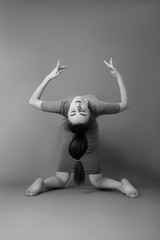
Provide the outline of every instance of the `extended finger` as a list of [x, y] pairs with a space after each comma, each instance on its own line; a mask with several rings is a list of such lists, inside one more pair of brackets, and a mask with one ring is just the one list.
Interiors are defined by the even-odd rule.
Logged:
[[60, 60], [58, 59], [56, 67], [59, 68], [60, 64]]
[[113, 61], [111, 57], [110, 62], [111, 67], [113, 70]]
[[111, 67], [111, 65], [104, 60], [104, 62], [110, 69]]
[[59, 67], [60, 71], [61, 69], [65, 69], [69, 67], [67, 66], [61, 66]]

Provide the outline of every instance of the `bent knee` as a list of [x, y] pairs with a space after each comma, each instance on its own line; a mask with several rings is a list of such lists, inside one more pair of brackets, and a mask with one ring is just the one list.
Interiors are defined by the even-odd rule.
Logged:
[[61, 183], [61, 187], [64, 187], [68, 182], [70, 177], [70, 173], [64, 172], [58, 172], [57, 171], [56, 176], [60, 181]]
[[99, 174], [90, 174], [89, 176], [89, 180], [93, 187], [97, 188], [95, 189], [100, 189], [100, 185], [99, 182], [102, 178], [102, 174], [101, 173]]

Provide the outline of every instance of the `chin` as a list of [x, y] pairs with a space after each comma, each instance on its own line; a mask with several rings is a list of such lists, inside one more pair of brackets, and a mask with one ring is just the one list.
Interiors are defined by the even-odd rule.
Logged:
[[89, 121], [88, 120], [87, 118], [85, 121], [83, 120], [78, 119], [80, 120], [77, 119], [73, 119], [75, 120], [71, 119], [73, 120], [69, 119], [68, 119], [70, 123], [71, 121], [71, 123], [76, 125], [77, 124], [85, 124]]

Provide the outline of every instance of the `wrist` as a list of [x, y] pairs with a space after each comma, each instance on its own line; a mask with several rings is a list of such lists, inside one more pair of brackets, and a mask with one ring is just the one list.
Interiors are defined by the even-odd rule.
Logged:
[[115, 78], [120, 79], [121, 77], [120, 73], [115, 69], [112, 74]]
[[51, 79], [55, 78], [49, 74], [49, 76], [48, 74], [45, 78], [46, 83], [47, 82], [51, 81]]
[[119, 78], [120, 78], [120, 75], [117, 71], [113, 70], [112, 69], [111, 74], [114, 76], [112, 77]]
[[47, 81], [49, 81], [57, 77], [60, 73], [61, 72], [57, 72], [57, 73], [47, 75], [46, 78]]

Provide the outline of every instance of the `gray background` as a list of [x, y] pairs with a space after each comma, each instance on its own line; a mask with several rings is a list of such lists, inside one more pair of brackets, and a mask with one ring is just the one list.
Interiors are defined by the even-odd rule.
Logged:
[[[136, 240], [160, 239], [159, 223], [160, 219], [160, 210], [159, 206], [160, 198], [159, 184], [160, 168], [159, 124], [160, 120], [159, 105], [159, 36], [160, 5], [158, 1], [101, 0], [83, 1], [36, 1], [0, 0], [0, 64], [1, 74], [0, 99], [1, 107], [0, 144], [1, 148], [0, 155], [0, 239], [7, 240], [16, 239], [45, 240], [76, 240]], [[59, 57], [63, 65], [70, 66], [56, 80], [50, 83], [44, 93], [43, 98], [51, 100], [63, 99], [71, 93], [84, 94], [92, 93], [101, 99], [112, 102], [116, 102], [120, 100], [118, 85], [103, 63], [103, 59], [109, 60], [113, 56], [113, 62], [124, 78], [128, 93], [131, 107], [126, 112], [111, 116], [104, 116], [99, 119], [103, 160], [103, 169], [104, 175], [118, 180], [122, 177], [127, 177], [137, 187], [141, 197], [133, 200], [116, 191], [98, 191], [89, 185], [76, 188], [71, 181], [64, 190], [50, 191], [32, 198], [25, 196], [25, 189], [39, 176], [44, 178], [55, 174], [59, 153], [61, 116], [41, 112], [29, 106], [28, 101], [33, 92], [43, 79], [54, 68]]]
[[107, 176], [119, 179], [125, 176], [137, 184], [149, 183], [159, 181], [160, 169], [159, 122], [160, 118], [159, 107], [159, 24], [159, 1], [23, 1], [0, 1], [0, 26], [1, 78], [0, 96], [1, 108], [1, 122], [0, 133], [1, 137], [0, 166], [0, 181], [25, 181], [30, 182], [39, 176], [46, 177], [55, 174], [59, 152], [60, 134], [59, 130], [62, 120], [61, 116], [41, 112], [29, 106], [28, 101], [33, 92], [43, 79], [54, 67], [59, 57], [63, 65], [70, 66], [60, 76], [50, 83], [44, 93], [43, 98], [49, 100], [63, 99], [71, 93], [84, 94], [93, 93], [100, 99], [111, 102], [116, 102], [120, 99], [118, 86], [115, 80], [110, 74], [103, 62], [104, 58], [108, 61], [112, 57], [115, 66], [123, 76], [128, 92], [131, 109], [119, 114], [110, 116], [104, 116], [99, 119], [103, 157], [103, 172]]

